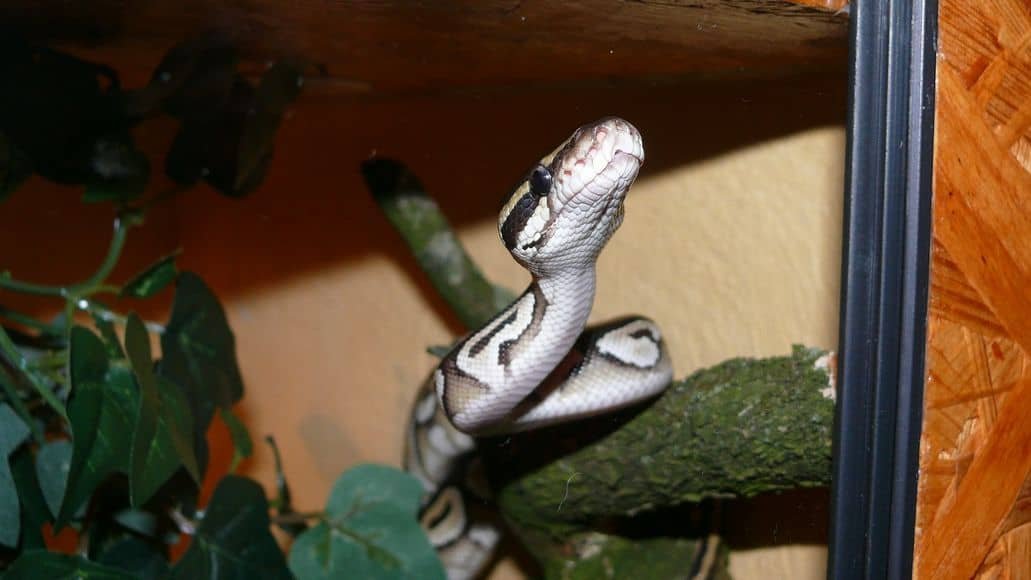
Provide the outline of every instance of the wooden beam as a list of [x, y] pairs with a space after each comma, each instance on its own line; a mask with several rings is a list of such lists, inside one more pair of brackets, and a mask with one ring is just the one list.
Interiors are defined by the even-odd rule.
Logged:
[[349, 95], [388, 92], [439, 92], [487, 86], [518, 90], [534, 86], [635, 79], [661, 82], [682, 77], [766, 77], [845, 68], [847, 15], [838, 11], [845, 0], [643, 0], [638, 2], [513, 0], [410, 2], [393, 1], [325, 2], [318, 0], [195, 0], [137, 3], [107, 1], [72, 4], [57, 0], [16, 0], [0, 5], [0, 20], [45, 40], [62, 43], [115, 66], [149, 73], [165, 50], [185, 37], [214, 28], [229, 33], [250, 58], [262, 60], [295, 53], [325, 65], [329, 77], [315, 81], [309, 90]]

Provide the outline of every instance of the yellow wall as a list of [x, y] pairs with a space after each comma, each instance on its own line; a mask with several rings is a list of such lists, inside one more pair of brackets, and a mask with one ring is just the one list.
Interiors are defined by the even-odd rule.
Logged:
[[[397, 156], [410, 165], [457, 225], [462, 240], [490, 278], [520, 291], [527, 279], [498, 242], [494, 221], [501, 198], [529, 166], [581, 123], [606, 114], [619, 114], [637, 125], [644, 135], [647, 161], [626, 205], [626, 220], [600, 260], [595, 320], [632, 312], [646, 313], [664, 327], [679, 376], [731, 356], [785, 354], [793, 342], [833, 348], [836, 344], [843, 151], [844, 78], [772, 84], [582, 89], [550, 92], [504, 92], [373, 101], [307, 96], [285, 121], [266, 186], [246, 200], [227, 200], [207, 190], [193, 191], [150, 217], [157, 230], [130, 238], [132, 263], [183, 246], [182, 267], [198, 271], [225, 301], [247, 387], [242, 413], [257, 442], [255, 458], [245, 466], [246, 473], [271, 486], [272, 457], [259, 438], [275, 434], [299, 509], [318, 509], [339, 472], [362, 460], [397, 464], [410, 399], [434, 363], [425, 346], [449, 343], [461, 329], [426, 284], [398, 238], [378, 212], [361, 182], [357, 163], [374, 154]], [[6, 247], [28, 238], [35, 223], [57, 229], [78, 219], [74, 193], [47, 191], [35, 199], [24, 190], [8, 208], [0, 204], [0, 241]], [[773, 565], [793, 577], [822, 577], [822, 550], [813, 547], [799, 552], [759, 550], [735, 557], [734, 570], [741, 577], [763, 578]], [[78, 247], [74, 260], [89, 265], [108, 236], [103, 211], [93, 210], [73, 238], [99, 237]], [[154, 144], [167, 137], [165, 128], [143, 137]], [[65, 246], [56, 241], [44, 256], [59, 256]], [[24, 259], [16, 264], [31, 277], [33, 265]]]

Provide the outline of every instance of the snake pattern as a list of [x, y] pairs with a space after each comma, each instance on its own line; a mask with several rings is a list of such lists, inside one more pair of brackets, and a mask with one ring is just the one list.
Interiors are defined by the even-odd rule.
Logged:
[[624, 219], [623, 201], [645, 158], [641, 134], [628, 122], [612, 116], [584, 126], [532, 168], [504, 203], [498, 218], [499, 236], [516, 261], [530, 273], [533, 281], [520, 297], [480, 328], [463, 338], [442, 358], [416, 401], [407, 434], [404, 467], [421, 480], [428, 494], [419, 518], [452, 580], [475, 578], [490, 560], [501, 534], [497, 525], [470, 517], [466, 495], [490, 497], [484, 486], [476, 484], [475, 436], [510, 433], [610, 412], [661, 393], [671, 381], [673, 368], [658, 325], [643, 317], [628, 317], [584, 329], [594, 301], [597, 257]]

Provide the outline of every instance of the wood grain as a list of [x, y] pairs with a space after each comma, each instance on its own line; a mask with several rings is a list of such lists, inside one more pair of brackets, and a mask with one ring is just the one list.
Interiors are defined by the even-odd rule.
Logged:
[[819, 70], [842, 70], [846, 62], [847, 15], [838, 12], [845, 0], [659, 0], [615, 1], [483, 0], [475, 2], [438, 1], [432, 2], [378, 1], [325, 2], [320, 0], [185, 0], [181, 2], [123, 2], [111, 0], [74, 4], [61, 0], [16, 0], [0, 4], [0, 20], [43, 39], [75, 45], [94, 58], [130, 64], [147, 75], [164, 51], [174, 43], [203, 30], [216, 29], [231, 35], [250, 58], [263, 61], [289, 52], [323, 64], [330, 76], [315, 80], [308, 90], [333, 95], [446, 92], [494, 87], [512, 91], [589, 82], [606, 83], [633, 78], [657, 82], [682, 77], [769, 77]]
[[1031, 405], [1031, 194], [1031, 5], [1021, 0], [941, 0], [937, 81], [933, 235], [925, 405], [916, 529], [914, 577], [923, 579], [1031, 578]]

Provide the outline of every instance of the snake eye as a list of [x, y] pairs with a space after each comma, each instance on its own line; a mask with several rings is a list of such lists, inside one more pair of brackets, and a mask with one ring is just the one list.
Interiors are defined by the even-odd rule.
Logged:
[[549, 169], [542, 165], [538, 165], [531, 173], [529, 177], [530, 192], [540, 197], [544, 197], [550, 192], [552, 184], [552, 175]]

